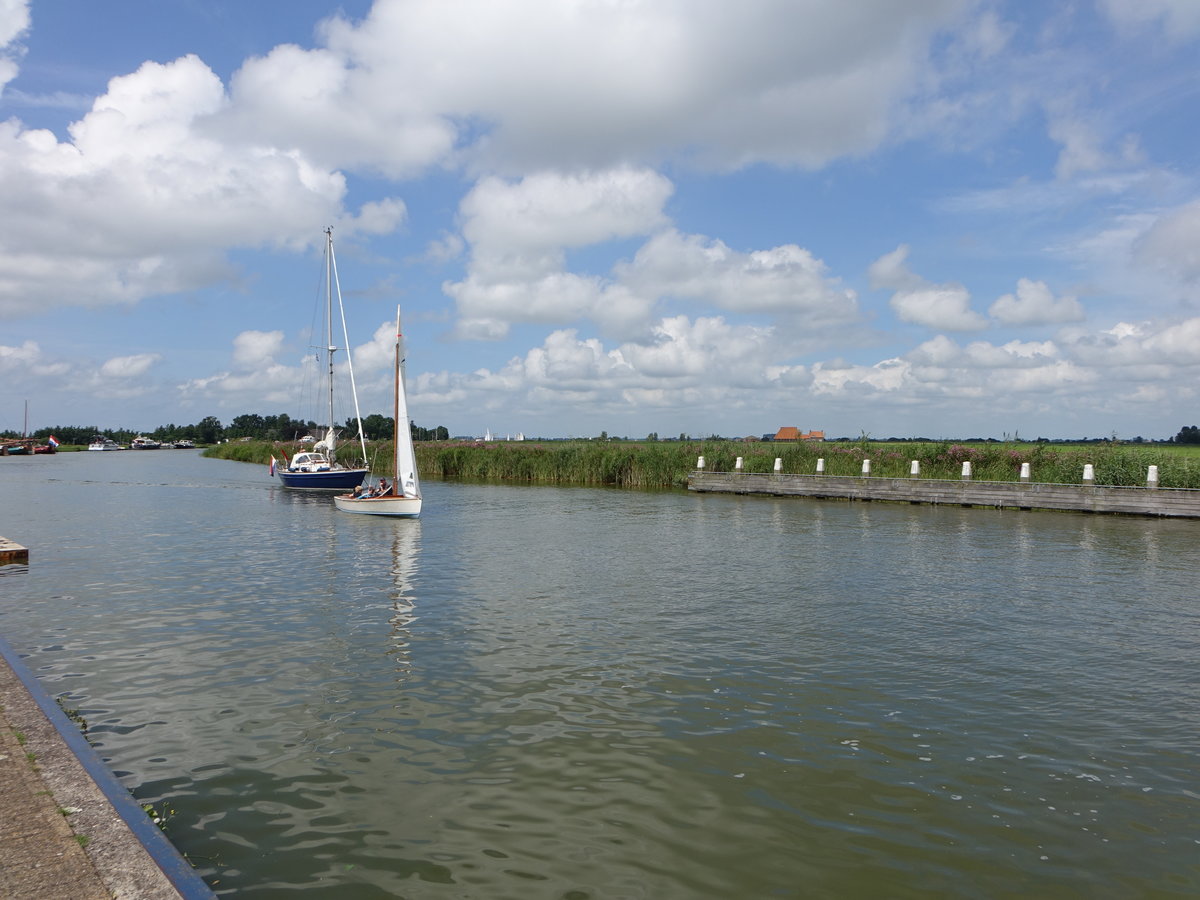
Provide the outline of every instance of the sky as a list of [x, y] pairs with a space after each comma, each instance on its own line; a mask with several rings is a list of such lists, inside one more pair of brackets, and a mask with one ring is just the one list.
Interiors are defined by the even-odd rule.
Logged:
[[324, 229], [332, 227], [361, 412], [391, 414], [391, 333], [397, 304], [403, 311], [411, 417], [422, 427], [446, 426], [452, 434], [544, 437], [763, 435], [785, 425], [855, 437], [1167, 438], [1200, 419], [1200, 10], [1195, 0], [857, 0], [329, 0], [125, 0], [118, 7], [89, 0], [0, 0], [0, 430], [72, 425], [138, 430], [252, 413], [320, 420], [310, 401]]

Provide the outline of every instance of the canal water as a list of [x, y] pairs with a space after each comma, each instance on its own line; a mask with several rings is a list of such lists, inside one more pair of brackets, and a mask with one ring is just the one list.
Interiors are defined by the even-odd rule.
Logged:
[[168, 815], [167, 834], [220, 893], [241, 897], [490, 898], [1049, 897], [1197, 896], [1200, 892], [1200, 584], [1200, 523], [1063, 514], [590, 489], [431, 483], [419, 522], [342, 515], [325, 498], [284, 492], [262, 467], [203, 458], [191, 450], [0, 458], [0, 533], [31, 548], [30, 564], [0, 567], [0, 631], [53, 693], [84, 715], [93, 744], [136, 795]]

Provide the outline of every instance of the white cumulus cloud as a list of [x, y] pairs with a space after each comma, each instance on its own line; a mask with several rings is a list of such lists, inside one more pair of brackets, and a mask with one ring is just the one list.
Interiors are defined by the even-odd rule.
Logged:
[[265, 332], [252, 330], [240, 333], [234, 339], [233, 361], [235, 366], [242, 369], [257, 367], [264, 363], [273, 361], [282, 348], [284, 336], [282, 331]]
[[989, 314], [994, 318], [1009, 325], [1042, 325], [1082, 321], [1085, 316], [1083, 307], [1074, 296], [1056, 297], [1044, 282], [1021, 278], [1018, 282], [1016, 293], [1001, 296], [989, 308]]
[[118, 379], [138, 378], [144, 376], [153, 365], [161, 360], [161, 355], [156, 353], [146, 353], [112, 358], [103, 363], [98, 371], [103, 378]]
[[934, 330], [961, 331], [981, 330], [987, 326], [987, 320], [970, 308], [970, 292], [961, 284], [933, 284], [911, 271], [907, 266], [908, 245], [901, 245], [895, 250], [875, 260], [867, 269], [872, 288], [894, 289], [890, 305], [900, 320], [924, 326]]

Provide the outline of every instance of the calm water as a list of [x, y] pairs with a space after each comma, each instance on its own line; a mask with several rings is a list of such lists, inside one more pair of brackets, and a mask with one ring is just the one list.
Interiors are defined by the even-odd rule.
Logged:
[[568, 898], [897, 897], [1123, 897], [1200, 895], [1199, 523], [779, 499], [430, 483], [419, 522], [339, 515], [328, 500], [286, 493], [261, 468], [167, 451], [0, 459], [0, 533], [31, 547], [31, 565], [0, 567], [0, 629], [52, 691], [82, 711], [101, 753], [142, 800], [174, 809], [167, 833], [221, 892], [244, 897]]

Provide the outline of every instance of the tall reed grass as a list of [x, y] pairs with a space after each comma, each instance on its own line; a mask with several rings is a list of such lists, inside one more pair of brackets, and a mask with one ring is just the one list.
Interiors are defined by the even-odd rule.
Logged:
[[[1094, 465], [1096, 484], [1123, 486], [1145, 485], [1148, 465], [1158, 465], [1161, 488], [1200, 488], [1200, 457], [1160, 445], [1091, 444], [1082, 446], [1011, 443], [966, 444], [947, 442], [916, 443], [858, 442], [782, 444], [710, 440], [636, 443], [576, 441], [530, 442], [418, 442], [415, 448], [421, 477], [524, 483], [603, 485], [640, 488], [684, 487], [700, 456], [705, 456], [705, 470], [734, 472], [737, 457], [742, 457], [744, 473], [771, 473], [776, 457], [781, 458], [783, 474], [814, 474], [817, 460], [824, 459], [828, 475], [861, 475], [863, 459], [870, 459], [872, 476], [908, 478], [911, 460], [919, 461], [922, 478], [959, 480], [964, 460], [972, 463], [972, 479], [978, 481], [1019, 481], [1021, 463], [1030, 462], [1033, 482], [1081, 483], [1084, 464]], [[290, 445], [251, 442], [222, 444], [205, 451], [206, 455], [264, 464], [292, 453]], [[389, 441], [371, 445], [371, 470], [383, 474], [389, 471], [392, 449]]]

